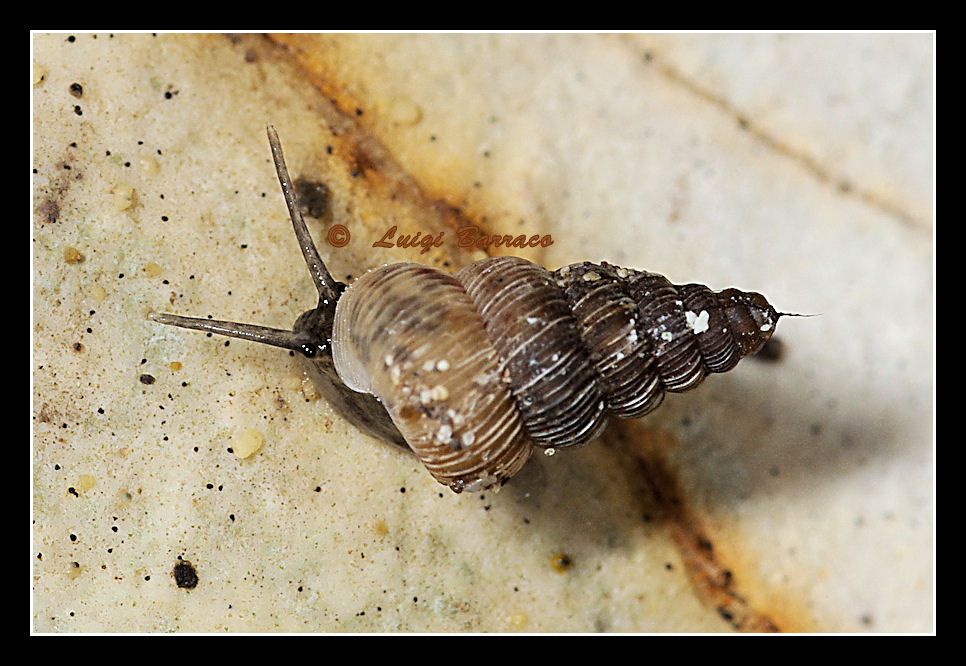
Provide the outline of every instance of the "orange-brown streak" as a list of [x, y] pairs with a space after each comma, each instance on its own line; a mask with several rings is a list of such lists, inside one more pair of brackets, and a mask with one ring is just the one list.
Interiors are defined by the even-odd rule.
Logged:
[[650, 517], [662, 522], [678, 549], [689, 579], [700, 599], [715, 609], [722, 618], [738, 631], [770, 633], [781, 631], [777, 622], [738, 592], [735, 577], [730, 569], [715, 552], [712, 542], [697, 516], [692, 513], [684, 500], [675, 475], [666, 462], [662, 452], [673, 446], [673, 437], [666, 431], [641, 427], [633, 422], [617, 422], [612, 425], [605, 438], [631, 457], [630, 473], [639, 475], [644, 484], [642, 501], [646, 505], [654, 508], [658, 514]]
[[268, 35], [269, 39], [279, 48], [288, 51], [308, 82], [319, 90], [343, 116], [343, 126], [333, 128], [335, 134], [333, 147], [358, 175], [363, 175], [372, 187], [383, 189], [382, 195], [394, 199], [402, 197], [424, 208], [453, 232], [460, 227], [470, 225], [480, 228], [480, 233], [488, 233], [480, 220], [471, 219], [464, 211], [441, 198], [427, 195], [413, 177], [403, 170], [381, 143], [365, 132], [365, 126], [357, 118], [361, 104], [336, 82], [326, 77], [325, 63], [320, 61], [317, 55], [300, 48], [298, 39], [290, 39], [285, 35]]

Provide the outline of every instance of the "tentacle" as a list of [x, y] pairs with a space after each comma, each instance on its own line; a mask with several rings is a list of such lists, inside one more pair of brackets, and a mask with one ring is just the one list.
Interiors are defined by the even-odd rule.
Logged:
[[286, 166], [282, 149], [276, 130], [273, 126], [267, 126], [267, 131], [277, 175], [295, 233], [307, 267], [319, 293], [321, 303], [335, 302], [344, 287], [340, 288], [338, 283], [332, 278], [315, 245], [297, 203], [297, 196]]
[[214, 319], [187, 317], [173, 314], [152, 312], [148, 314], [148, 318], [159, 323], [247, 340], [300, 352], [308, 357], [315, 356], [317, 344], [313, 337], [305, 332], [280, 329]]

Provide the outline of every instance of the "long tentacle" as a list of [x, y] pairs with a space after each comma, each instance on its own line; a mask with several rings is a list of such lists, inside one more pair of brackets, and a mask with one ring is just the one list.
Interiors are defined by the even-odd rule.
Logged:
[[320, 256], [297, 204], [296, 194], [286, 166], [279, 138], [274, 127], [270, 125], [266, 128], [278, 177], [296, 236], [308, 269], [320, 295], [320, 301], [324, 304], [336, 301], [340, 293], [337, 284], [330, 274]]
[[312, 336], [306, 332], [295, 331], [213, 319], [188, 317], [166, 313], [152, 313], [147, 316], [152, 320], [159, 323], [252, 341], [300, 352], [308, 356], [313, 356], [317, 347]]

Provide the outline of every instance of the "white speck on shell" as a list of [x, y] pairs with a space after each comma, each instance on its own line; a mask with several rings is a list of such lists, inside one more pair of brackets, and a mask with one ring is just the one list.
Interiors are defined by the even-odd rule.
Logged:
[[464, 416], [460, 413], [452, 409], [448, 409], [446, 415], [452, 422], [454, 426], [459, 427], [463, 425], [465, 421]]
[[424, 405], [446, 401], [450, 396], [448, 389], [442, 385], [437, 385], [430, 389], [422, 389], [419, 394], [420, 403]]
[[709, 314], [706, 310], [702, 310], [700, 314], [696, 314], [692, 311], [685, 312], [688, 327], [690, 327], [694, 334], [699, 334], [709, 330]]

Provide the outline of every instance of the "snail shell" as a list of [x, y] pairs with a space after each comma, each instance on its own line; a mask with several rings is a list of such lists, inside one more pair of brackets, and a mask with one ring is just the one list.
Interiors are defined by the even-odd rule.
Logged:
[[336, 305], [332, 360], [348, 388], [376, 395], [413, 451], [437, 480], [455, 491], [483, 489], [507, 480], [523, 466], [535, 446], [553, 450], [583, 445], [602, 433], [609, 415], [635, 419], [658, 407], [666, 391], [682, 392], [697, 386], [708, 373], [728, 371], [744, 356], [757, 351], [770, 337], [780, 315], [758, 294], [731, 289], [717, 293], [699, 284], [675, 285], [657, 274], [583, 262], [551, 272], [519, 257], [493, 257], [471, 264], [453, 276], [430, 267], [409, 263], [389, 264], [364, 274], [346, 290]]
[[150, 312], [155, 322], [241, 338], [301, 352], [311, 378], [325, 398], [354, 425], [373, 436], [411, 449], [438, 481], [456, 492], [481, 490], [504, 483], [522, 468], [536, 446], [548, 452], [583, 445], [602, 433], [609, 416], [637, 419], [659, 406], [666, 391], [681, 392], [697, 386], [708, 373], [727, 372], [743, 357], [759, 350], [770, 337], [781, 315], [760, 294], [732, 289], [716, 292], [697, 284], [674, 285], [659, 274], [585, 262], [550, 271], [518, 257], [493, 257], [470, 264], [454, 275], [414, 263], [389, 264], [365, 273], [349, 287], [333, 280], [319, 254], [302, 217], [274, 128], [267, 128], [277, 172], [300, 249], [320, 296], [317, 307], [300, 315], [292, 330]]

